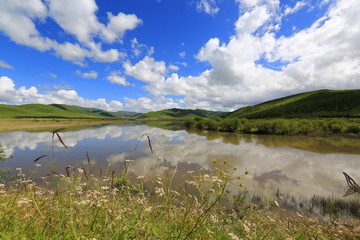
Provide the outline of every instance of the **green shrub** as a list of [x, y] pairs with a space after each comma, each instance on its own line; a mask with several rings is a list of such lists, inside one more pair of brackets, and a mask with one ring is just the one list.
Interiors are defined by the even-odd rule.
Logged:
[[339, 133], [344, 132], [345, 128], [345, 124], [347, 124], [343, 121], [339, 120], [331, 120], [328, 125], [330, 131], [334, 133]]
[[186, 128], [191, 128], [195, 126], [196, 122], [197, 121], [193, 118], [189, 118], [187, 119], [186, 119], [184, 123]]
[[221, 124], [221, 130], [224, 131], [229, 132], [233, 132], [237, 130], [238, 130], [238, 129], [240, 125], [240, 123], [239, 119], [235, 118], [230, 118], [232, 119], [224, 119], [222, 123]]
[[258, 121], [256, 125], [257, 129], [257, 133], [262, 134], [271, 134], [273, 130], [272, 131], [272, 126], [271, 122], [267, 121]]
[[197, 121], [195, 124], [195, 127], [198, 129], [202, 130], [205, 129], [206, 125], [205, 127], [205, 121], [203, 120], [199, 120], [201, 121]]
[[346, 130], [346, 132], [351, 133], [357, 134], [360, 133], [360, 125], [352, 124], [348, 126]]
[[208, 119], [215, 120], [217, 122], [222, 122], [222, 119], [218, 117], [211, 117]]
[[218, 120], [211, 119], [209, 119], [205, 121], [205, 128], [209, 130], [218, 130], [220, 126], [220, 122], [216, 121]]
[[290, 132], [290, 122], [291, 121], [287, 120], [280, 119], [275, 121], [272, 127], [273, 127], [273, 132], [271, 133], [278, 135], [282, 135], [289, 134]]

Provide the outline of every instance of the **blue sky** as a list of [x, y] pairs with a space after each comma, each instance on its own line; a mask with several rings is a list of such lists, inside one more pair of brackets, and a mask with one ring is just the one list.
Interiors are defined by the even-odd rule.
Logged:
[[322, 89], [360, 89], [360, 4], [355, 0], [190, 0], [106, 0], [0, 0], [0, 103], [11, 104], [40, 103], [44, 104], [59, 103], [99, 108], [111, 111], [125, 110], [143, 112], [171, 108], [197, 108], [228, 111], [280, 97], [301, 92]]

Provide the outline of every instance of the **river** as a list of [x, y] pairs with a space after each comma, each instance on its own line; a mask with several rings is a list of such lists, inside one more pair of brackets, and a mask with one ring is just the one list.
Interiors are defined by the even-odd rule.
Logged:
[[[172, 123], [151, 123], [147, 124], [131, 123], [121, 123], [109, 125], [100, 125], [75, 129], [63, 129], [58, 133], [68, 148], [66, 149], [56, 136], [52, 141], [52, 132], [15, 132], [0, 134], [0, 143], [3, 147], [7, 156], [14, 157], [0, 164], [0, 169], [8, 168], [14, 176], [17, 168], [22, 168], [28, 177], [39, 179], [53, 170], [63, 174], [65, 168], [70, 165], [78, 167], [88, 168], [87, 153], [90, 161], [90, 170], [94, 174], [102, 173], [115, 171], [120, 172], [124, 160], [134, 160], [128, 171], [135, 176], [141, 176], [152, 171], [156, 167], [167, 166], [171, 168], [177, 166], [176, 182], [180, 185], [188, 171], [202, 169], [210, 172], [214, 167], [213, 160], [227, 160], [231, 166], [237, 168], [236, 174], [241, 175], [246, 171], [251, 172], [241, 180], [247, 188], [263, 194], [271, 194], [277, 190], [301, 197], [309, 197], [313, 195], [342, 197], [347, 188], [343, 172], [347, 172], [356, 181], [360, 181], [360, 140], [353, 138], [331, 137], [283, 136], [259, 135], [246, 135], [231, 133], [188, 131]], [[42, 155], [46, 155], [35, 163], [34, 160]], [[151, 149], [147, 137], [150, 137]]]

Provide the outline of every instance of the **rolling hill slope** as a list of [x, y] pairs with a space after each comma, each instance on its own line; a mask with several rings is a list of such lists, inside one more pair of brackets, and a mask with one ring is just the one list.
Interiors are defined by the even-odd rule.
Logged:
[[139, 119], [154, 118], [158, 118], [156, 119], [163, 118], [177, 118], [196, 117], [220, 117], [227, 113], [225, 112], [221, 112], [204, 110], [200, 109], [193, 110], [189, 109], [182, 109], [174, 108], [172, 109], [168, 109], [164, 110], [145, 113], [138, 116]]
[[360, 90], [321, 90], [317, 91], [308, 92], [277, 99], [252, 106], [241, 108], [224, 116], [225, 117], [263, 118], [291, 118], [298, 117], [302, 118], [311, 117], [360, 117]]
[[48, 105], [38, 104], [14, 105], [6, 105], [0, 104], [0, 118], [112, 118], [129, 117], [133, 117], [139, 115], [139, 113], [127, 112], [123, 111], [115, 112], [108, 112], [103, 110], [92, 108], [87, 108], [76, 106], [71, 106], [63, 104], [52, 104]]

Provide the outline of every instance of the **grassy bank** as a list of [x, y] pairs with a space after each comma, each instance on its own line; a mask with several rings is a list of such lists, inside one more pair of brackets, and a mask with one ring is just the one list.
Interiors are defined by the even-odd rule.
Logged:
[[111, 119], [107, 118], [101, 119], [102, 118], [94, 119], [72, 119], [50, 118], [27, 118], [21, 119], [5, 118], [0, 120], [0, 133], [3, 133], [17, 131], [32, 131], [51, 130], [59, 128], [68, 128], [73, 127], [93, 125], [100, 124], [106, 124], [119, 122], [123, 122], [134, 121], [130, 119]]
[[125, 160], [122, 172], [109, 172], [92, 169], [90, 165], [86, 167], [69, 166], [63, 173], [53, 172], [35, 183], [19, 169], [17, 178], [14, 182], [0, 185], [0, 239], [7, 239], [355, 239], [360, 237], [360, 229], [357, 221], [344, 224], [333, 221], [328, 222], [297, 212], [289, 212], [279, 208], [275, 200], [260, 204], [248, 203], [239, 195], [232, 197], [227, 190], [228, 184], [239, 184], [240, 179], [232, 177], [233, 169], [225, 163], [217, 163], [213, 174], [205, 174], [200, 170], [196, 172], [190, 171], [183, 186], [175, 188], [172, 183], [176, 168], [161, 167], [144, 176], [132, 177], [128, 172], [134, 161]]
[[339, 134], [343, 133], [346, 134], [354, 134], [358, 135], [360, 132], [360, 119], [342, 119], [338, 118], [330, 119], [327, 118], [323, 119], [256, 119], [234, 118], [227, 118], [223, 119], [219, 118], [193, 118], [185, 120], [185, 126], [188, 128], [194, 128], [199, 129], [220, 131], [229, 132], [235, 132], [235, 131], [243, 133], [260, 134], [289, 135], [316, 135]]

